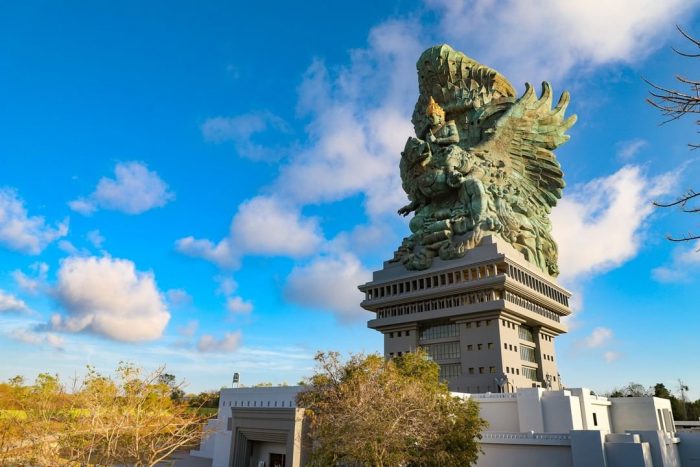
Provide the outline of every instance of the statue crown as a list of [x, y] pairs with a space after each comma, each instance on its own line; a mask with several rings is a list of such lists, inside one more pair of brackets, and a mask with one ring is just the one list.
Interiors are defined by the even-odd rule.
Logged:
[[445, 115], [445, 112], [443, 108], [434, 100], [432, 96], [430, 96], [428, 104], [426, 110], [426, 115], [428, 116], [437, 115], [441, 115], [444, 119]]

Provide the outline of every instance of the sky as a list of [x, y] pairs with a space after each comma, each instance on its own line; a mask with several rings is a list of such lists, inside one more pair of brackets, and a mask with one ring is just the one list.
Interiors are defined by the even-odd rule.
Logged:
[[194, 392], [230, 385], [232, 373], [240, 372], [242, 384], [294, 384], [314, 371], [313, 355], [319, 350], [382, 352], [382, 335], [365, 327], [372, 315], [361, 308], [358, 284], [366, 283], [410, 231], [395, 211], [407, 201], [400, 185], [398, 164], [405, 139], [413, 134], [409, 118], [418, 95], [415, 62], [424, 49], [444, 42], [504, 74], [521, 94], [525, 83], [551, 82], [554, 92], [571, 91], [570, 113], [579, 115], [568, 142], [557, 150], [568, 187], [551, 217], [560, 251], [560, 282], [574, 293], [569, 333], [557, 338], [558, 367], [565, 385], [605, 392], [633, 381], [649, 386], [659, 382], [676, 391], [679, 378], [690, 387], [690, 398], [700, 398], [697, 352], [700, 255], [695, 244], [667, 242], [665, 235], [700, 231], [700, 217], [653, 208], [652, 200], [669, 201], [699, 183], [700, 164], [686, 144], [697, 141], [696, 126], [690, 118], [660, 125], [664, 118], [645, 101], [650, 88], [643, 79], [674, 87], [676, 74], [697, 78], [697, 61], [676, 55], [671, 48], [690, 49], [675, 24], [700, 37], [700, 3], [696, 1], [441, 0], [368, 2], [247, 2], [29, 1], [0, 4], [0, 381], [20, 374], [31, 380], [40, 372], [58, 373], [65, 380], [85, 373], [86, 364], [108, 374], [123, 360], [152, 369], [164, 365]]

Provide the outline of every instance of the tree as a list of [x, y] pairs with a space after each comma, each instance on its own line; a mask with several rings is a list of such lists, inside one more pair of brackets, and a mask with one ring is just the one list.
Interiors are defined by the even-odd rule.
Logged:
[[297, 397], [297, 406], [305, 408], [309, 423], [308, 444], [311, 448], [310, 465], [320, 466], [337, 465], [400, 466], [419, 465], [423, 466], [470, 465], [476, 461], [479, 453], [478, 440], [486, 422], [479, 417], [477, 403], [450, 395], [446, 385], [439, 381], [439, 368], [424, 352], [410, 353], [388, 361], [379, 355], [353, 355], [343, 364], [336, 352], [316, 354], [317, 372], [304, 382], [306, 387]]
[[101, 375], [92, 368], [88, 368], [87, 377], [75, 382], [71, 391], [66, 391], [57, 376], [40, 373], [34, 385], [27, 387], [19, 379], [2, 386], [0, 403], [0, 465], [119, 465], [152, 466], [163, 462], [177, 450], [194, 446], [201, 438], [204, 418], [187, 404], [171, 399], [172, 389], [163, 376], [163, 368], [147, 374], [131, 364], [120, 364], [114, 377]]
[[[649, 92], [651, 97], [647, 99], [648, 103], [660, 110], [667, 119], [663, 123], [679, 119], [687, 114], [700, 114], [700, 81], [691, 79], [681, 76], [675, 78], [685, 90], [679, 90], [658, 85], [645, 80], [653, 89]], [[678, 206], [684, 213], [700, 213], [700, 207], [697, 203], [700, 199], [700, 193], [691, 189], [673, 202], [654, 202], [655, 206], [664, 208]], [[700, 238], [699, 234], [689, 233], [680, 237], [670, 236], [666, 237], [671, 241], [678, 242], [692, 241]], [[681, 34], [695, 47], [700, 48], [700, 41], [691, 36], [682, 29], [677, 27]], [[690, 58], [700, 58], [700, 53], [688, 53], [673, 49], [679, 55]], [[692, 143], [688, 145], [693, 149], [697, 149], [700, 145]], [[695, 122], [700, 125], [700, 119]]]
[[652, 395], [654, 391], [646, 389], [642, 384], [631, 382], [625, 386], [620, 388], [616, 388], [607, 395], [610, 397], [643, 397]]

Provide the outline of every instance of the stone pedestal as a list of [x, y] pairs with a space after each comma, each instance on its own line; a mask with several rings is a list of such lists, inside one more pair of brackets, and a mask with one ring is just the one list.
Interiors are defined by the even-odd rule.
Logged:
[[554, 279], [533, 266], [509, 244], [494, 236], [488, 236], [462, 258], [448, 261], [436, 260], [429, 270], [409, 271], [400, 263], [386, 262], [382, 270], [374, 272], [372, 281], [359, 287], [365, 296], [362, 307], [376, 314], [368, 323], [368, 327], [384, 333], [384, 356], [390, 358], [424, 347], [441, 368], [441, 377], [447, 381], [451, 391], [476, 393], [485, 392], [510, 392], [519, 387], [542, 387], [561, 388], [561, 380], [557, 370], [554, 343], [554, 338], [568, 330], [560, 320], [571, 313], [568, 305], [571, 294], [557, 284]]

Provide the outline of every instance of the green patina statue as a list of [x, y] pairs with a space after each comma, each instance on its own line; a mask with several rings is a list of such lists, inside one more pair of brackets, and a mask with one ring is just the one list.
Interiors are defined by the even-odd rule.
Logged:
[[397, 211], [403, 216], [416, 212], [409, 225], [412, 235], [404, 239], [392, 260], [401, 262], [410, 270], [428, 269], [436, 256], [446, 260], [460, 257], [480, 242], [484, 235], [497, 234], [522, 252], [527, 260], [552, 276], [558, 275], [557, 247], [551, 235], [550, 210], [561, 196], [564, 184], [562, 171], [552, 151], [569, 139], [564, 133], [577, 121], [575, 116], [563, 118], [570, 96], [564, 92], [555, 108], [551, 109], [552, 95], [550, 84], [543, 82], [541, 95], [538, 99], [529, 83], [519, 99], [513, 87], [502, 75], [444, 44], [425, 50], [417, 63], [420, 93], [412, 118], [417, 137], [408, 139], [400, 161], [402, 184], [411, 202]]

